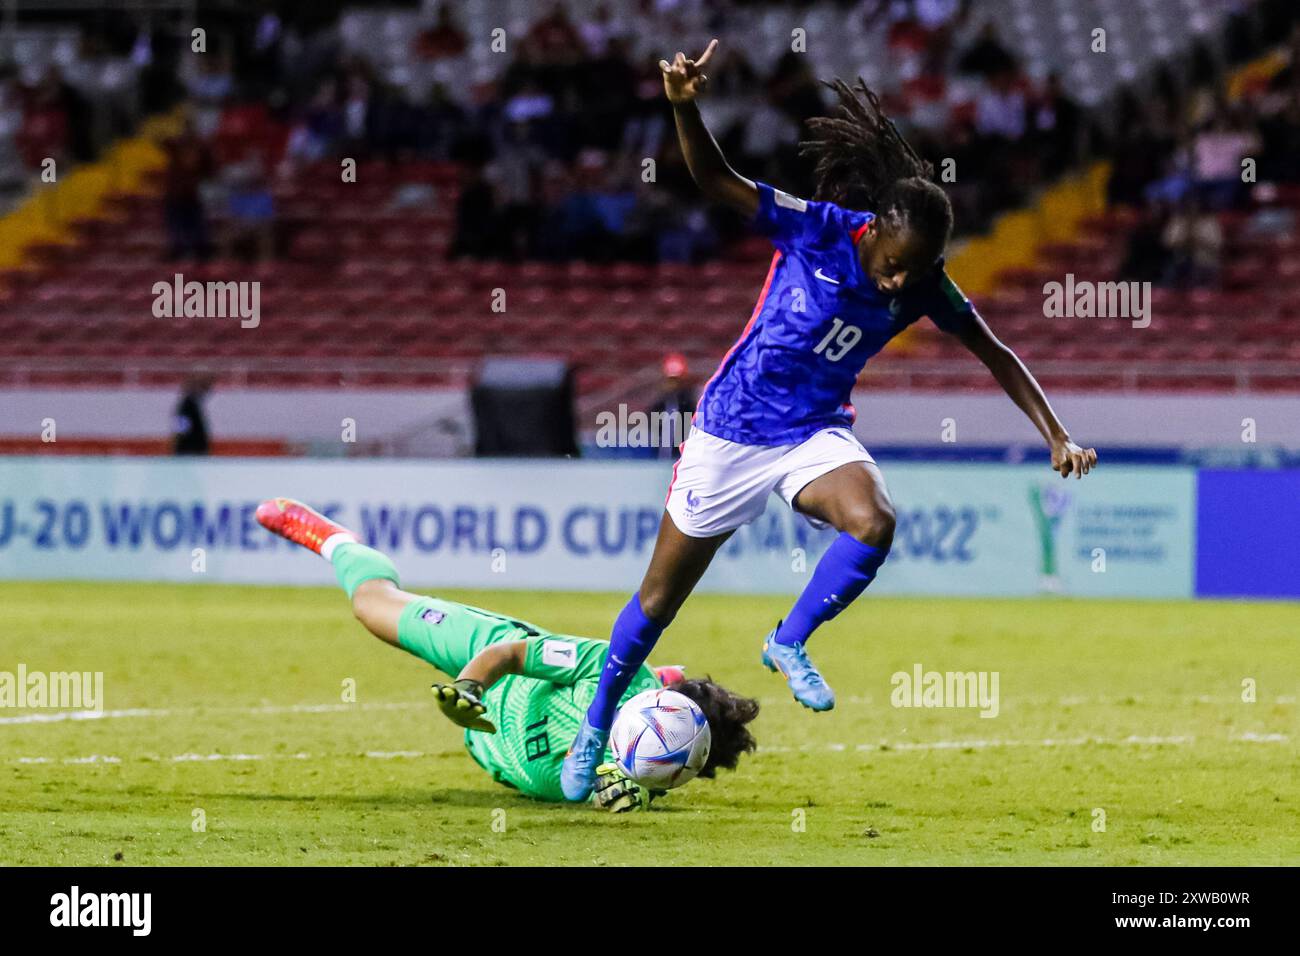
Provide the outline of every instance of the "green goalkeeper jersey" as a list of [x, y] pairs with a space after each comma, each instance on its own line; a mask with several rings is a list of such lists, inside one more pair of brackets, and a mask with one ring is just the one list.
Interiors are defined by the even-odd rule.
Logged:
[[[609, 644], [604, 641], [545, 632], [536, 626], [474, 607], [434, 598], [423, 598], [408, 605], [399, 623], [399, 644], [454, 677], [482, 648], [505, 639], [526, 641], [525, 664], [521, 674], [505, 676], [485, 693], [486, 716], [497, 728], [497, 734], [465, 731], [465, 744], [472, 757], [498, 781], [536, 798], [558, 801], [564, 799], [559, 783], [561, 763], [596, 692]], [[619, 704], [638, 693], [662, 686], [654, 671], [644, 664], [637, 672]]]
[[[594, 697], [609, 643], [570, 635], [540, 634], [526, 637], [526, 663], [521, 674], [505, 676], [485, 694], [486, 715], [498, 728], [496, 735], [466, 730], [465, 741], [471, 756], [498, 781], [514, 787], [527, 794], [547, 800], [561, 800], [560, 765]], [[662, 686], [651, 668], [642, 665], [619, 704], [642, 691]]]

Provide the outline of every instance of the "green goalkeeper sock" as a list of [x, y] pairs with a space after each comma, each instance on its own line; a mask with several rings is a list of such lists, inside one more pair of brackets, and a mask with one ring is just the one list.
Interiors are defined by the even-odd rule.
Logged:
[[384, 554], [374, 549], [356, 542], [344, 541], [333, 548], [331, 560], [339, 584], [351, 599], [360, 585], [366, 581], [376, 579], [388, 580], [399, 586], [399, 576], [393, 561]]

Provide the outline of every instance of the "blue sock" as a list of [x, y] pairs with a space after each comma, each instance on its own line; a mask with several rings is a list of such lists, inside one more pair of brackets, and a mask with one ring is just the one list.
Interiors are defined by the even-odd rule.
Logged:
[[789, 645], [806, 641], [816, 628], [834, 617], [860, 595], [872, 581], [889, 550], [862, 543], [847, 533], [841, 533], [832, 543], [818, 563], [808, 584], [781, 625], [775, 639], [777, 643]]
[[638, 593], [633, 595], [614, 623], [605, 664], [596, 693], [587, 713], [587, 720], [593, 728], [606, 732], [611, 726], [619, 701], [630, 685], [634, 675], [646, 660], [665, 627], [646, 617], [641, 608]]

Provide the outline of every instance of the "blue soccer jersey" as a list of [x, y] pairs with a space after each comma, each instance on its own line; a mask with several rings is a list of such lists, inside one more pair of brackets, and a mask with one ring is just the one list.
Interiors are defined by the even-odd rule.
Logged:
[[754, 226], [777, 247], [770, 269], [748, 324], [702, 392], [694, 425], [724, 440], [753, 445], [798, 444], [825, 427], [853, 424], [855, 413], [850, 401], [851, 391], [865, 362], [910, 324], [926, 315], [944, 331], [957, 332], [976, 315], [972, 305], [943, 271], [942, 260], [929, 276], [894, 296], [882, 293], [861, 266], [855, 245], [874, 215], [851, 211], [827, 202], [805, 201], [758, 182], [759, 204]]

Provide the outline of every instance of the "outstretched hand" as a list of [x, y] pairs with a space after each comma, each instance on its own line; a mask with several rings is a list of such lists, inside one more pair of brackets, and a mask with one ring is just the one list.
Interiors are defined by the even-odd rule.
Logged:
[[664, 75], [665, 92], [670, 102], [674, 104], [685, 103], [694, 100], [707, 84], [708, 79], [703, 70], [717, 46], [718, 41], [713, 39], [698, 60], [688, 60], [680, 50], [671, 64], [666, 60], [659, 60], [659, 66]]
[[1051, 467], [1065, 478], [1073, 472], [1078, 479], [1097, 465], [1097, 454], [1094, 448], [1084, 448], [1067, 439], [1061, 442], [1053, 444], [1051, 450]]
[[451, 684], [434, 683], [432, 687], [436, 702], [444, 715], [454, 723], [468, 729], [489, 733], [496, 733], [496, 727], [484, 717], [486, 706], [482, 703], [483, 687], [477, 681], [461, 679]]

